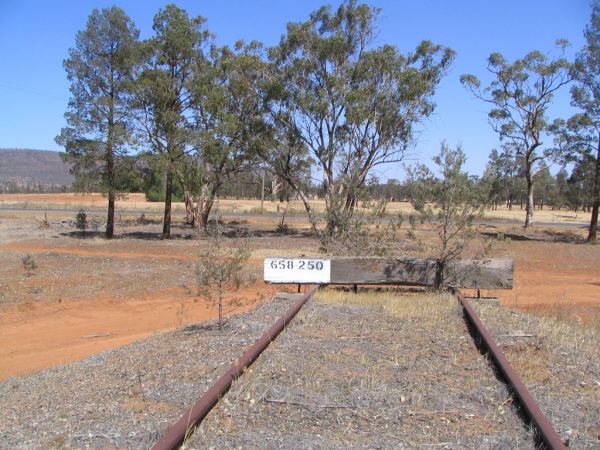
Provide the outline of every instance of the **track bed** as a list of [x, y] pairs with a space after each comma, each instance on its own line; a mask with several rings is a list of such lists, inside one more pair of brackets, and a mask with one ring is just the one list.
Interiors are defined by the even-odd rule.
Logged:
[[505, 448], [533, 448], [533, 437], [512, 406], [512, 400], [504, 384], [498, 380], [486, 358], [479, 353], [470, 336], [455, 298], [451, 296], [438, 296], [379, 294], [325, 294], [308, 303], [288, 328], [237, 382], [186, 443], [186, 448]]

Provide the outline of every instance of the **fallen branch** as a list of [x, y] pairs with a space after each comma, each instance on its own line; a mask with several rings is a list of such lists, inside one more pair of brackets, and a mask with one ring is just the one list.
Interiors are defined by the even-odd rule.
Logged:
[[281, 399], [273, 399], [265, 397], [263, 400], [268, 403], [281, 404], [300, 406], [308, 408], [336, 409], [348, 409], [352, 407], [343, 405], [324, 405], [310, 404], [301, 402], [293, 401], [289, 401]]
[[514, 332], [516, 333], [504, 334], [499, 335], [499, 337], [518, 338], [532, 338], [537, 336], [535, 335], [522, 332]]
[[106, 337], [111, 336], [111, 333], [96, 333], [98, 334], [84, 335], [79, 337], [82, 338], [87, 339], [101, 337]]

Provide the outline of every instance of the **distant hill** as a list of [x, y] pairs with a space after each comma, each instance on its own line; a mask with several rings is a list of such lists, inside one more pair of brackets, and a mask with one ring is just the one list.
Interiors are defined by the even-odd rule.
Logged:
[[70, 190], [74, 177], [69, 173], [70, 165], [63, 162], [59, 152], [27, 149], [0, 149], [0, 192], [15, 192], [24, 191], [37, 192]]

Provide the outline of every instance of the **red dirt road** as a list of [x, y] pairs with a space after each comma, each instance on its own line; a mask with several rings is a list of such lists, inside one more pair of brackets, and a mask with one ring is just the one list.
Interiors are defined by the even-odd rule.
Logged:
[[[0, 380], [75, 361], [101, 351], [121, 346], [155, 332], [169, 330], [183, 325], [215, 318], [216, 310], [203, 300], [195, 301], [181, 289], [169, 289], [135, 300], [121, 300], [99, 297], [92, 299], [60, 304], [28, 303], [13, 306], [2, 313], [0, 321]], [[238, 313], [252, 308], [259, 299], [259, 290], [264, 296], [273, 295], [274, 286], [252, 286], [243, 292], [239, 291], [236, 295], [252, 300], [247, 304], [226, 308], [232, 313]]]

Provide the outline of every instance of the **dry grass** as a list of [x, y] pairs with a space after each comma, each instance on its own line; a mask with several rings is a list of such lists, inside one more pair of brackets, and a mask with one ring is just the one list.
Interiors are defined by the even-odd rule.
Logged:
[[460, 309], [454, 296], [447, 293], [405, 293], [398, 297], [385, 292], [360, 292], [350, 295], [346, 292], [337, 290], [319, 290], [314, 297], [314, 301], [326, 304], [355, 305], [379, 309], [396, 317], [401, 317], [408, 320], [413, 319], [427, 320], [433, 326], [439, 323], [454, 319], [455, 315], [460, 313]]
[[549, 317], [540, 317], [537, 329], [543, 339], [546, 339], [551, 345], [557, 349], [573, 353], [583, 360], [597, 360], [600, 354], [600, 319], [583, 326], [570, 321], [568, 322], [559, 318]]
[[535, 316], [492, 305], [475, 303], [474, 304], [486, 326], [497, 339], [511, 364], [519, 374], [537, 402], [559, 432], [570, 440], [570, 448], [600, 448], [600, 365], [600, 320], [596, 320], [586, 325], [549, 316]]
[[[37, 209], [42, 208], [50, 210], [69, 208], [76, 210], [80, 208], [106, 208], [107, 200], [98, 193], [81, 194], [73, 193], [65, 194], [0, 194], [0, 207], [31, 209]], [[220, 199], [217, 204], [222, 213], [253, 214], [258, 215], [266, 213], [271, 214], [282, 214], [285, 207], [285, 203], [264, 201], [262, 205], [260, 200], [246, 199]], [[590, 223], [590, 213], [576, 212], [564, 210], [543, 209], [534, 211], [534, 219], [539, 222], [562, 223]], [[162, 202], [147, 202], [144, 194], [128, 194], [125, 198], [118, 200], [116, 206], [117, 212], [127, 210], [161, 211], [164, 207]], [[511, 210], [501, 205], [497, 210], [485, 210], [483, 217], [488, 219], [499, 220], [524, 221], [525, 211], [516, 206]], [[386, 215], [392, 217], [400, 216], [405, 217], [415, 212], [410, 202], [389, 202], [386, 207]], [[295, 200], [290, 202], [287, 211], [286, 216], [305, 215], [304, 205], [301, 201]], [[315, 213], [322, 213], [325, 209], [325, 200], [313, 200], [311, 204]], [[357, 208], [357, 214], [367, 214], [371, 211], [369, 205], [359, 204]], [[185, 211], [184, 203], [175, 201], [172, 206], [175, 211]]]

